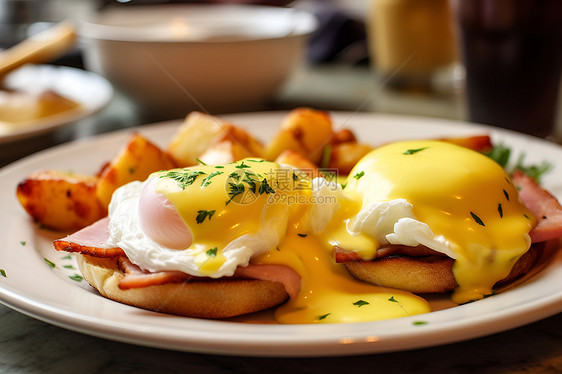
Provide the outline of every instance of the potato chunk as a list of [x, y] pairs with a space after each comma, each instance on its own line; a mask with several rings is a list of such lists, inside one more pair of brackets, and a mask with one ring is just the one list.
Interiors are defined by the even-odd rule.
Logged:
[[16, 194], [21, 204], [34, 220], [49, 228], [62, 231], [71, 231], [79, 229], [88, 225], [105, 216], [107, 213], [96, 197], [96, 191], [97, 177], [87, 176], [57, 171], [40, 171], [32, 174], [18, 185]]
[[138, 134], [133, 134], [129, 140], [114, 159], [102, 169], [97, 185], [96, 195], [103, 206], [107, 207], [110, 203], [113, 192], [119, 187], [129, 182], [136, 180], [145, 180], [152, 173], [161, 170], [173, 169], [176, 166], [169, 156], [157, 146]]
[[268, 145], [265, 152], [265, 157], [270, 160], [274, 160], [284, 151], [288, 149], [295, 151], [307, 156], [311, 161], [317, 165], [320, 163], [325, 146], [331, 142], [333, 134], [331, 118], [327, 112], [306, 108], [298, 108], [290, 112], [283, 121], [278, 132]]
[[364, 143], [350, 142], [331, 145], [330, 157], [328, 165], [329, 168], [337, 169], [340, 175], [348, 175], [351, 170], [359, 160], [374, 148]]
[[210, 115], [192, 111], [187, 117], [170, 142], [167, 148], [167, 152], [178, 165], [182, 167], [196, 165], [198, 158], [207, 163], [204, 158], [208, 159], [210, 164], [216, 164], [214, 160], [232, 159], [232, 162], [248, 157], [263, 157], [263, 145], [243, 129], [231, 123]]

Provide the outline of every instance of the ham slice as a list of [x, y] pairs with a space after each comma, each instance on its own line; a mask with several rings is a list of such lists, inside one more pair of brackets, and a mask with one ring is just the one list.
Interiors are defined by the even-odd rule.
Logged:
[[[170, 271], [150, 272], [143, 270], [138, 266], [134, 264], [126, 257], [121, 257], [117, 259], [119, 267], [125, 275], [119, 283], [119, 288], [124, 290], [126, 289], [139, 288], [170, 283], [178, 283], [186, 281], [212, 281], [212, 278], [199, 277], [190, 275], [179, 271]], [[246, 267], [239, 267], [233, 276], [224, 279], [256, 279], [277, 282], [283, 284], [287, 293], [292, 297], [296, 296], [300, 289], [301, 278], [297, 273], [290, 268], [284, 265], [257, 265], [251, 264]]]
[[[57, 250], [83, 254], [95, 257], [112, 258], [117, 258], [117, 263], [120, 269], [125, 275], [118, 285], [122, 289], [127, 289], [182, 282], [190, 280], [213, 280], [210, 278], [198, 277], [177, 271], [148, 272], [130, 262], [121, 248], [103, 248], [109, 237], [108, 224], [110, 220], [106, 217], [83, 229], [62, 239], [54, 241], [54, 246]], [[246, 267], [238, 267], [232, 279], [255, 279], [272, 281], [282, 283], [290, 297], [296, 296], [300, 289], [301, 278], [297, 273], [287, 266], [283, 265], [255, 265], [251, 264]]]
[[542, 188], [535, 180], [516, 169], [512, 178], [514, 184], [518, 190], [520, 200], [533, 214], [537, 219], [537, 224], [529, 234], [533, 243], [541, 242], [561, 237], [562, 235], [562, 207], [556, 198], [547, 191]]
[[116, 247], [112, 248], [106, 248], [104, 247], [109, 237], [109, 230], [108, 228], [109, 218], [107, 217], [101, 219], [90, 225], [62, 239], [58, 239], [53, 243], [56, 250], [61, 251], [74, 252], [89, 255], [95, 257], [111, 258], [125, 255], [124, 251], [120, 248]]

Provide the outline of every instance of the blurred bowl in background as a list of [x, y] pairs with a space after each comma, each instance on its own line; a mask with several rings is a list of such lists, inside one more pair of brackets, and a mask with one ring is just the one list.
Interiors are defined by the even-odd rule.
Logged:
[[82, 22], [78, 30], [84, 49], [84, 61], [86, 68], [105, 77], [137, 104], [143, 112], [171, 118], [181, 116], [192, 110], [207, 111], [213, 113], [235, 112], [261, 109], [273, 98], [295, 69], [304, 59], [307, 38], [316, 28], [316, 20], [311, 14], [293, 9], [262, 6], [232, 5], [160, 5], [156, 6], [118, 7], [107, 9], [97, 15], [95, 19]]

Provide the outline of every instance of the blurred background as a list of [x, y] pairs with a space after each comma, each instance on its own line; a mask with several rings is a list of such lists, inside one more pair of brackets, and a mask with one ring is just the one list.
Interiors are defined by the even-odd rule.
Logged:
[[[92, 71], [106, 78], [115, 89], [106, 106], [92, 115], [72, 121], [72, 125], [37, 135], [0, 142], [2, 164], [39, 149], [83, 136], [181, 117], [193, 109], [216, 114], [236, 112], [291, 109], [298, 106], [309, 106], [317, 109], [378, 112], [472, 121], [498, 126], [558, 141], [562, 138], [560, 79], [562, 44], [562, 1], [556, 0], [262, 0], [165, 1], [161, 0], [0, 0], [0, 48], [7, 50], [18, 43], [65, 20], [71, 20], [76, 39], [55, 56], [39, 63]], [[249, 12], [234, 6], [241, 3], [291, 11], [286, 13]], [[182, 6], [202, 6], [226, 2], [233, 8], [185, 10]]]

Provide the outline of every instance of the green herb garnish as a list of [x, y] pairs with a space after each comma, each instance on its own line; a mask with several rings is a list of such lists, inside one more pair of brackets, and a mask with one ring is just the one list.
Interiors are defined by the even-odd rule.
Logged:
[[388, 301], [393, 302], [398, 302], [392, 295], [388, 300]]
[[68, 277], [70, 278], [70, 279], [77, 282], [81, 282], [83, 279], [84, 278], [80, 275], [76, 274]]
[[20, 243], [23, 247], [24, 246], [26, 245], [26, 241], [20, 241]]
[[318, 316], [318, 320], [323, 320], [328, 317], [331, 313], [326, 313], [326, 314]]
[[352, 177], [356, 179], [357, 179], [357, 180], [364, 176], [365, 172], [364, 174], [364, 171], [360, 171], [362, 172], [357, 173]]
[[307, 237], [307, 234], [299, 234], [301, 233], [297, 234], [298, 236], [303, 238]]
[[44, 258], [44, 260], [51, 268], [55, 268], [56, 267], [55, 263], [54, 263], [46, 258]]
[[472, 212], [470, 212], [470, 213], [472, 217], [476, 223], [482, 226], [485, 226], [484, 222], [475, 214]]
[[500, 216], [500, 218], [503, 218], [503, 210], [501, 202], [499, 205], [498, 203], [498, 212]]
[[275, 193], [275, 190], [268, 185], [267, 179], [264, 178], [261, 183], [259, 189], [259, 193], [261, 194], [265, 193], [267, 194], [271, 193]]
[[216, 247], [212, 248], [206, 251], [206, 254], [211, 257], [216, 257], [218, 249], [219, 248]]
[[417, 325], [417, 326], [421, 325], [425, 325], [429, 323], [426, 321], [415, 321], [414, 320], [413, 325]]
[[4, 277], [7, 277], [6, 273], [4, 269], [0, 269], [0, 275]]
[[68, 255], [67, 255], [61, 258], [61, 259], [66, 260], [71, 260], [72, 258], [70, 254]]
[[251, 168], [251, 166], [244, 164], [244, 162], [243, 160], [240, 164], [235, 166], [235, 168], [241, 169], [244, 168]]
[[225, 172], [219, 171], [212, 173], [202, 180], [201, 185], [203, 187], [207, 187], [210, 183], [211, 185], [211, 179], [216, 176], [223, 174]]
[[228, 194], [231, 198], [224, 204], [227, 205], [237, 196], [245, 192], [245, 188], [243, 184], [241, 183], [229, 183], [230, 190]]
[[536, 165], [524, 165], [525, 154], [521, 152], [514, 166], [510, 168], [509, 163], [511, 155], [511, 149], [501, 143], [496, 145], [495, 145], [493, 149], [485, 155], [491, 158], [504, 168], [508, 174], [513, 174], [514, 170], [519, 170], [528, 176], [534, 179], [540, 184], [540, 179], [543, 175], [552, 170], [553, 166], [550, 162], [544, 161], [540, 164]]
[[424, 150], [428, 148], [429, 147], [422, 147], [424, 148], [413, 149], [409, 149], [402, 153], [405, 155], [412, 155], [419, 152]]
[[198, 176], [202, 175], [207, 173], [200, 171], [193, 171], [188, 170], [184, 171], [170, 171], [165, 174], [160, 176], [160, 178], [169, 178], [175, 180], [178, 184], [182, 190], [183, 190], [194, 183]]
[[363, 300], [359, 300], [355, 302], [352, 304], [359, 307], [370, 304], [369, 302]]
[[198, 163], [202, 165], [207, 166], [207, 164], [198, 158], [195, 158], [195, 159]]
[[208, 217], [210, 221], [211, 219], [214, 214], [216, 210], [209, 210], [211, 211], [203, 210], [199, 210], [196, 218], [196, 222], [199, 224], [203, 222], [207, 217]]
[[73, 265], [63, 265], [63, 268], [70, 269], [75, 269]]

